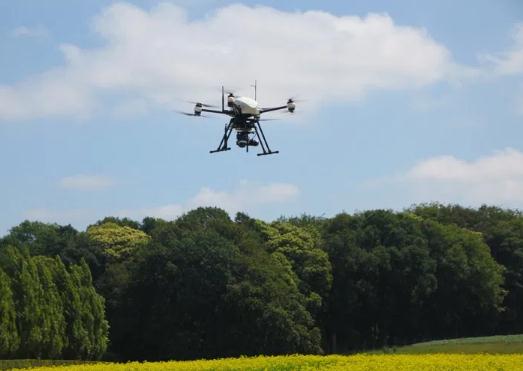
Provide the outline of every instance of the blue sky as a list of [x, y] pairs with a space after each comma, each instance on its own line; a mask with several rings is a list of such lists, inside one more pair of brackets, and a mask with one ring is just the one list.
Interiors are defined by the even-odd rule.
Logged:
[[[0, 2], [0, 163], [3, 175], [0, 184], [0, 236], [24, 219], [71, 224], [80, 229], [108, 214], [140, 219], [148, 215], [171, 219], [194, 207], [204, 205], [220, 206], [232, 213], [241, 209], [253, 216], [269, 220], [279, 216], [306, 213], [329, 216], [338, 212], [382, 208], [402, 209], [415, 203], [435, 201], [477, 206], [484, 203], [523, 209], [523, 5], [518, 1], [398, 1], [273, 1], [241, 2], [219, 1], [49, 1]], [[249, 96], [251, 81], [258, 79], [261, 105], [282, 104], [290, 94], [303, 98], [294, 116], [270, 114], [282, 120], [266, 122], [265, 131], [272, 148], [280, 150], [280, 155], [260, 157], [236, 148], [228, 152], [211, 155], [207, 152], [217, 146], [225, 123], [222, 117], [200, 120], [177, 115], [173, 110], [192, 110], [183, 100], [199, 100], [218, 103], [221, 83]]]

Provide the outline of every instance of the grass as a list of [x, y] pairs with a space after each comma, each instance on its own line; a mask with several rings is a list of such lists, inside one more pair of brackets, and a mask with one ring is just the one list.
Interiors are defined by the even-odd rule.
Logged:
[[473, 354], [481, 353], [498, 354], [523, 354], [523, 335], [508, 335], [502, 336], [479, 337], [441, 340], [425, 342], [396, 348], [390, 351], [401, 354], [422, 354], [443, 353], [456, 354], [454, 353]]
[[95, 363], [91, 361], [71, 360], [50, 360], [28, 359], [15, 359], [13, 360], [0, 360], [0, 370], [8, 370], [16, 368], [27, 368], [49, 366], [74, 365], [89, 363]]

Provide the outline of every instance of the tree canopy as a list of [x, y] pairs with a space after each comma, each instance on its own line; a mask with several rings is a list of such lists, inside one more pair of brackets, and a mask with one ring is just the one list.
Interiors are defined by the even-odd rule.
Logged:
[[198, 208], [172, 221], [146, 217], [142, 222], [109, 217], [89, 226], [84, 233], [69, 226], [26, 221], [15, 227], [0, 242], [0, 357], [96, 358], [104, 354], [106, 358], [122, 360], [184, 359], [263, 354], [313, 353], [349, 351], [404, 344], [429, 339], [523, 332], [523, 217], [520, 212], [484, 206], [476, 210], [453, 205], [428, 204], [416, 206], [404, 211], [376, 210], [324, 218], [305, 215], [265, 222], [240, 213], [233, 219], [223, 210], [216, 208]]
[[0, 334], [0, 356], [5, 358], [9, 357], [32, 358], [65, 358], [88, 359], [99, 358], [106, 351], [108, 343], [108, 327], [104, 311], [104, 299], [97, 294], [92, 284], [90, 271], [84, 260], [78, 265], [71, 265], [68, 270], [59, 258], [52, 258], [44, 256], [31, 256], [27, 249], [8, 246], [0, 249], [0, 292], [0, 325], [2, 330]]

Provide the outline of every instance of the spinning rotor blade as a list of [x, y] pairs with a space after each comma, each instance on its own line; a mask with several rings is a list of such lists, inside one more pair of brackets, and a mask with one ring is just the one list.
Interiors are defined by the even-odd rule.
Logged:
[[[291, 112], [286, 109], [282, 110], [271, 112], [271, 118], [274, 118], [280, 120], [286, 120], [296, 116], [302, 116], [305, 112], [302, 110]], [[269, 115], [269, 113], [266, 114]]]
[[195, 115], [197, 114], [181, 111], [175, 111], [176, 113], [181, 114], [187, 116], [197, 117], [201, 117], [206, 118], [210, 116], [202, 115]]
[[293, 103], [300, 102], [304, 102], [308, 100], [293, 97], [289, 97], [291, 98], [288, 98], [288, 103], [289, 101], [291, 102], [295, 102]]
[[197, 105], [201, 105], [202, 107], [211, 108], [218, 108], [218, 106], [206, 104], [200, 102], [192, 101], [187, 101], [187, 103], [189, 103]]
[[[291, 112], [286, 109], [284, 110], [280, 110], [272, 112], [270, 113], [274, 113], [276, 115], [294, 115], [298, 114], [295, 112]], [[301, 110], [300, 112], [302, 112]]]
[[224, 89], [224, 93], [228, 95], [232, 94], [234, 96], [238, 96], [240, 95], [239, 91], [240, 89], [225, 86]]

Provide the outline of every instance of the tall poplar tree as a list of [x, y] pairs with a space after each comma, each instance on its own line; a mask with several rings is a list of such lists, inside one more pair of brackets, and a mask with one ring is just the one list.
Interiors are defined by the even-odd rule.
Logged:
[[0, 267], [0, 358], [7, 358], [14, 354], [19, 347], [20, 341], [16, 324], [16, 313], [15, 306], [11, 289], [11, 281], [5, 272]]
[[66, 343], [66, 327], [63, 303], [53, 278], [52, 270], [54, 265], [56, 264], [54, 259], [41, 256], [33, 257], [37, 270], [40, 284], [39, 297], [39, 306], [42, 313], [40, 326], [42, 330], [42, 356], [45, 358], [59, 358], [61, 355]]

